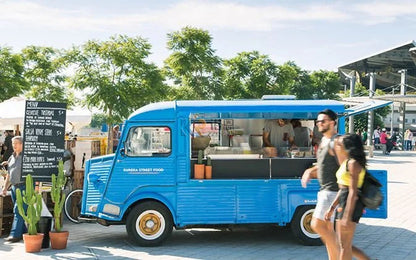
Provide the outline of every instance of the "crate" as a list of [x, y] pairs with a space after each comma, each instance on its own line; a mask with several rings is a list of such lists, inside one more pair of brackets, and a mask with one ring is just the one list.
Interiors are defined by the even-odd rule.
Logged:
[[83, 188], [84, 176], [84, 170], [75, 170], [74, 173], [73, 189], [81, 189]]
[[0, 237], [3, 236], [9, 235], [11, 230], [13, 219], [13, 214], [9, 214], [11, 215], [5, 215], [2, 217], [0, 217]]
[[100, 156], [101, 154], [100, 140], [93, 140], [95, 141], [91, 141], [91, 157], [93, 157]]
[[4, 197], [2, 196], [0, 196], [0, 217], [7, 214], [13, 214], [13, 209], [14, 205], [13, 203], [10, 195], [8, 195]]
[[11, 228], [13, 220], [13, 206], [14, 206], [10, 195], [8, 195], [4, 197], [0, 196], [0, 236], [7, 235], [10, 233]]

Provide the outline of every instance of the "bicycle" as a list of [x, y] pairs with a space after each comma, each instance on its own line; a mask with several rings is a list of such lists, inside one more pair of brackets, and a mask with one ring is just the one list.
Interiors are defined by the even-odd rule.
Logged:
[[82, 204], [82, 198], [83, 190], [81, 189], [75, 189], [70, 192], [65, 199], [64, 208], [64, 212], [67, 219], [76, 224], [79, 224], [81, 221], [80, 216]]

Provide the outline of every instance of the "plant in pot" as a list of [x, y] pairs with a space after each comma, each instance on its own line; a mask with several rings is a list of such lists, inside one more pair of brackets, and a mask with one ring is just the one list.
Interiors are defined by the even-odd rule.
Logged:
[[[22, 191], [19, 189], [16, 190], [16, 199], [19, 213], [22, 217], [27, 225], [28, 229], [28, 233], [23, 234], [23, 238], [25, 245], [25, 250], [30, 253], [35, 252], [39, 252], [41, 249], [44, 234], [40, 233], [38, 234], [36, 225], [39, 220], [41, 216], [42, 206], [42, 198], [40, 193], [34, 190], [33, 179], [29, 173], [26, 177], [26, 189]], [[27, 204], [27, 210], [24, 209], [23, 203]]]
[[64, 205], [65, 199], [65, 194], [63, 193], [63, 189], [65, 185], [66, 179], [64, 173], [63, 166], [63, 162], [59, 160], [58, 169], [58, 176], [52, 173], [52, 177], [51, 198], [54, 205], [53, 215], [54, 217], [54, 231], [49, 232], [51, 244], [51, 248], [56, 249], [65, 249], [67, 245], [68, 235], [69, 237], [69, 231], [62, 231], [62, 225], [61, 221], [62, 211]]
[[197, 162], [194, 166], [194, 178], [197, 179], [204, 179], [204, 175], [205, 165], [203, 163], [203, 152], [204, 151], [200, 150], [198, 152], [198, 158]]
[[212, 164], [211, 159], [208, 155], [207, 160], [207, 162], [205, 168], [205, 179], [212, 179]]

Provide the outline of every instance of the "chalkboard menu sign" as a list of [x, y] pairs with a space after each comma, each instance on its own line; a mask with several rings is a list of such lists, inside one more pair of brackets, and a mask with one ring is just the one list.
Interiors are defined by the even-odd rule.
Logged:
[[50, 181], [53, 173], [57, 174], [57, 167], [59, 160], [62, 160], [64, 149], [65, 124], [66, 120], [66, 103], [61, 103], [38, 101], [26, 101], [25, 117], [24, 124], [22, 177], [31, 174], [36, 181]]

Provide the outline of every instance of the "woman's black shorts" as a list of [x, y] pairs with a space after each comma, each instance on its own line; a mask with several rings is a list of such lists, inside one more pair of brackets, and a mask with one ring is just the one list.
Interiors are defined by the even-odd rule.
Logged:
[[[349, 192], [349, 188], [341, 188], [340, 193], [339, 199], [339, 203], [336, 212], [336, 219], [342, 219], [345, 209]], [[356, 201], [355, 208], [353, 212], [352, 221], [358, 223], [360, 219], [363, 214], [364, 206], [362, 202], [358, 199]]]

